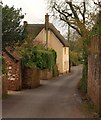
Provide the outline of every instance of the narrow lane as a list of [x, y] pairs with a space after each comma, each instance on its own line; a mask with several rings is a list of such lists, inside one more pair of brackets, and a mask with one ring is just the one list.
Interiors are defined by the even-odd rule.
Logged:
[[72, 74], [64, 75], [65, 76], [60, 76], [49, 81], [41, 81], [41, 86], [35, 89], [25, 90], [18, 92], [12, 92], [12, 93], [7, 99], [3, 100], [3, 118], [86, 118], [90, 117], [82, 108], [81, 106], [82, 102], [77, 90], [77, 84], [81, 77], [82, 71], [81, 73], [82, 69], [81, 66], [77, 66], [79, 67], [73, 67], [72, 70], [73, 71]]

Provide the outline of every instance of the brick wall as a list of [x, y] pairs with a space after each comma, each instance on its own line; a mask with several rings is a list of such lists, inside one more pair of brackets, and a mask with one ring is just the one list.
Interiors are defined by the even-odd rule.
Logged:
[[34, 88], [39, 86], [40, 84], [40, 76], [39, 72], [40, 74], [39, 70], [36, 69], [32, 69], [28, 67], [26, 67], [25, 72], [24, 74], [23, 72], [24, 76], [24, 77], [22, 81], [22, 87], [25, 88]]
[[6, 97], [8, 92], [7, 81], [7, 76], [6, 75], [2, 75], [1, 77], [0, 75], [0, 79], [2, 79], [2, 97], [5, 98]]
[[91, 43], [89, 47], [89, 51], [88, 62], [88, 94], [89, 96], [95, 104], [97, 108], [98, 112], [100, 112], [101, 114], [101, 36], [93, 36], [92, 41], [91, 39]]
[[6, 62], [7, 68], [7, 76], [8, 90], [20, 90], [21, 88], [22, 81], [21, 78], [22, 80], [21, 75], [21, 61], [20, 60], [16, 61], [13, 59], [5, 52], [4, 54], [3, 52], [3, 56]]

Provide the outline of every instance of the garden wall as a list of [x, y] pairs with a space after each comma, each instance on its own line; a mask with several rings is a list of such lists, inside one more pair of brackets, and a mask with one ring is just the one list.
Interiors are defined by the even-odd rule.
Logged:
[[40, 80], [48, 80], [52, 78], [53, 77], [52, 72], [52, 70], [46, 69], [42, 70], [40, 70]]
[[100, 112], [101, 114], [101, 36], [97, 35], [98, 36], [93, 36], [92, 41], [91, 39], [91, 43], [89, 47], [89, 51], [88, 62], [88, 94], [89, 96], [95, 104], [97, 108], [98, 112]]
[[40, 84], [40, 74], [38, 73], [40, 73], [38, 69], [33, 69], [29, 67], [26, 67], [25, 70], [24, 77], [22, 81], [22, 87], [25, 88], [34, 88], [39, 86]]
[[6, 51], [7, 52], [3, 52], [3, 56], [5, 60], [7, 69], [7, 84], [8, 90], [20, 90], [22, 86], [22, 80], [21, 71], [22, 73], [21, 68], [21, 61], [19, 57], [18, 59], [18, 56], [16, 52], [14, 51], [11, 52], [8, 48]]
[[2, 96], [3, 98], [7, 96], [8, 87], [7, 86], [7, 76], [6, 75], [2, 75], [1, 77], [0, 75], [0, 79], [2, 79]]

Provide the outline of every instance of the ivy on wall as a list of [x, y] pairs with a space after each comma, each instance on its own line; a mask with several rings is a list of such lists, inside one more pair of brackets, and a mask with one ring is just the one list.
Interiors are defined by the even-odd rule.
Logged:
[[4, 59], [1, 55], [0, 58], [0, 75], [5, 74], [7, 73], [6, 64]]
[[100, 10], [96, 17], [96, 21], [94, 26], [90, 32], [89, 31], [88, 37], [87, 35], [85, 39], [84, 37], [83, 44], [83, 59], [84, 57], [83, 66], [83, 73], [82, 78], [80, 82], [80, 89], [84, 92], [86, 93], [87, 91], [87, 87], [88, 73], [88, 57], [89, 53], [88, 48], [89, 50], [89, 44], [90, 44], [92, 39], [94, 36], [98, 36], [101, 35], [101, 26], [100, 28], [101, 24], [101, 12]]

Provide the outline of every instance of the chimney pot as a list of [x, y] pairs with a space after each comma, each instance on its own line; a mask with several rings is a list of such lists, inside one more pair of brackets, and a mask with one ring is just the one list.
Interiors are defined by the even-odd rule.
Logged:
[[24, 21], [23, 24], [25, 26], [29, 23], [26, 21]]
[[45, 24], [49, 24], [49, 17], [48, 13], [46, 13], [45, 18]]

